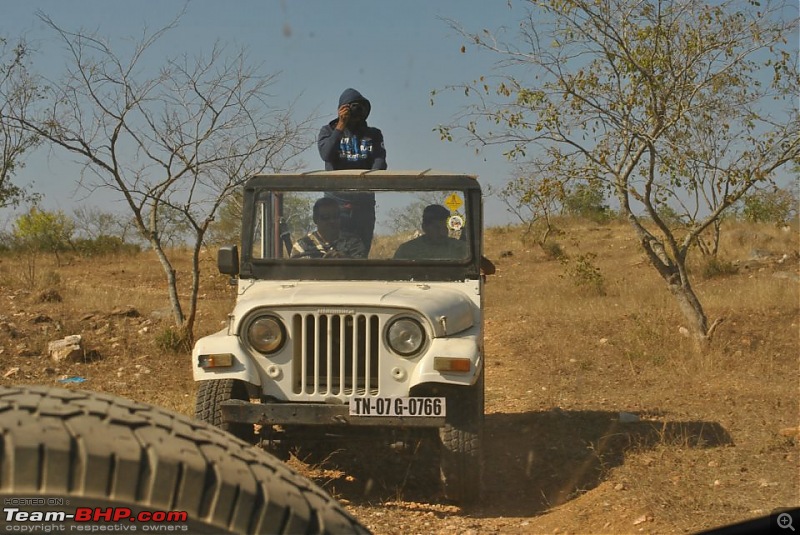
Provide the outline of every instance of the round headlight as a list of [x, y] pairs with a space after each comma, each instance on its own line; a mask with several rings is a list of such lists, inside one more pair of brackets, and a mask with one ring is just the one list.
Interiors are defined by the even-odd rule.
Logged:
[[281, 323], [277, 318], [270, 316], [263, 316], [256, 319], [249, 324], [247, 330], [247, 339], [249, 344], [258, 351], [266, 354], [273, 353], [282, 347], [285, 339], [285, 335], [283, 327]]
[[389, 327], [387, 333], [387, 338], [388, 344], [392, 350], [401, 355], [405, 356], [409, 356], [419, 351], [422, 347], [425, 341], [425, 334], [421, 325], [416, 321], [410, 318], [402, 318], [393, 322]]

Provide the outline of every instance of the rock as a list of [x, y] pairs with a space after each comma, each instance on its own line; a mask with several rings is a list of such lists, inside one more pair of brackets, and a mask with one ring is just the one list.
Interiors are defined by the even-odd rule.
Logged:
[[505, 250], [500, 252], [500, 258], [505, 258], [513, 256], [513, 251], [509, 250]]
[[72, 335], [63, 339], [54, 341], [48, 344], [48, 353], [51, 359], [56, 362], [71, 361], [82, 361], [86, 355], [83, 347], [81, 335]]
[[3, 374], [3, 378], [8, 378], [12, 376], [17, 374], [20, 370], [20, 368], [18, 367], [12, 367]]
[[111, 311], [109, 315], [113, 316], [126, 317], [139, 317], [142, 315], [134, 307], [130, 306], [124, 308], [118, 308]]

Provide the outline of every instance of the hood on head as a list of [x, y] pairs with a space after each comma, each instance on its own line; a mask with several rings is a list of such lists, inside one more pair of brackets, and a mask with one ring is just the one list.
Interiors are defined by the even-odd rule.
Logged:
[[364, 118], [367, 118], [371, 109], [371, 105], [369, 101], [358, 91], [352, 88], [347, 88], [349, 89], [344, 90], [339, 99], [338, 108], [345, 104], [349, 104], [355, 102], [362, 102], [366, 108], [366, 114]]

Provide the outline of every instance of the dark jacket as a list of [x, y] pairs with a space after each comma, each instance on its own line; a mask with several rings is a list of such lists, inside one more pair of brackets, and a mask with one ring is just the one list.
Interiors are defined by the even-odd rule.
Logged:
[[380, 130], [367, 125], [366, 119], [371, 109], [370, 102], [354, 89], [348, 88], [340, 95], [339, 106], [356, 102], [362, 103], [366, 108], [365, 120], [351, 130], [349, 126], [342, 132], [335, 130], [338, 118], [323, 126], [320, 131], [318, 138], [318, 147], [320, 155], [325, 163], [325, 170], [354, 169], [378, 170], [387, 168], [383, 136]]

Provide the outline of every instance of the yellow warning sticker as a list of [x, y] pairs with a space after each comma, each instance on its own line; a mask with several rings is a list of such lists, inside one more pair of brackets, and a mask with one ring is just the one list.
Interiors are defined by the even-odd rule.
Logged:
[[451, 211], [455, 212], [463, 205], [463, 201], [461, 197], [456, 193], [452, 193], [445, 199], [444, 203]]

